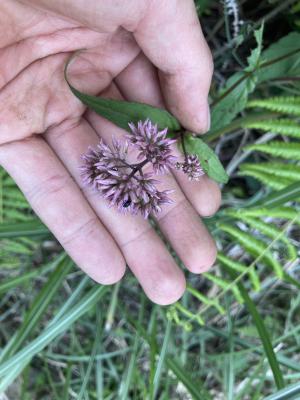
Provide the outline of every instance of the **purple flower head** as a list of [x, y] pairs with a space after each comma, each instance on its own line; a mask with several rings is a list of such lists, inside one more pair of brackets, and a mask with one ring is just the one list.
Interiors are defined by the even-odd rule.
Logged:
[[197, 155], [188, 154], [185, 158], [185, 160], [183, 163], [179, 163], [179, 161], [176, 165], [176, 169], [181, 170], [187, 175], [189, 180], [199, 180], [201, 176], [203, 176], [205, 173], [201, 165]]
[[82, 158], [84, 162], [81, 168], [83, 181], [88, 185], [93, 187], [100, 195], [108, 201], [109, 206], [117, 208], [122, 213], [130, 213], [134, 215], [140, 214], [147, 219], [150, 213], [157, 213], [161, 211], [161, 205], [172, 202], [168, 196], [171, 192], [170, 190], [159, 191], [156, 186], [159, 182], [153, 179], [151, 173], [143, 173], [141, 165], [145, 163], [130, 165], [127, 161], [128, 145], [127, 141], [123, 144], [117, 140], [113, 140], [112, 147], [107, 146], [102, 140], [95, 150], [91, 148]]
[[159, 173], [163, 173], [168, 171], [168, 169], [173, 167], [176, 159], [171, 153], [171, 144], [177, 141], [166, 137], [167, 133], [167, 128], [159, 132], [157, 125], [152, 123], [148, 118], [145, 122], [139, 121], [137, 126], [132, 123], [128, 124], [131, 130], [131, 133], [127, 135], [127, 140], [139, 151], [138, 159], [147, 159], [152, 164], [154, 172]]
[[89, 146], [88, 152], [85, 154], [81, 156], [83, 163], [80, 167], [81, 174], [84, 185], [91, 186], [95, 189], [97, 189], [97, 184], [96, 179], [99, 173], [98, 172], [98, 168], [97, 170], [96, 164], [99, 160], [101, 156], [101, 154], [98, 149], [94, 149], [90, 147]]

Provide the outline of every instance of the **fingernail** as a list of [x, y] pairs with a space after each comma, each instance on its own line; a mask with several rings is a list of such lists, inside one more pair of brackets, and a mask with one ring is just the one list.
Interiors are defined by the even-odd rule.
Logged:
[[204, 105], [201, 108], [201, 112], [198, 111], [198, 112], [194, 119], [194, 128], [196, 132], [196, 133], [203, 134], [207, 132], [210, 128], [210, 109], [208, 103], [206, 105], [202, 104]]

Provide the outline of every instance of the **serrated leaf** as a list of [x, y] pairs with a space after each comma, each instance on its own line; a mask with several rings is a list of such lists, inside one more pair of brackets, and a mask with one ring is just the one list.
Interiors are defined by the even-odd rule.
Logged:
[[217, 259], [221, 264], [225, 265], [230, 268], [237, 272], [241, 273], [245, 273], [246, 270], [248, 274], [252, 284], [255, 291], [259, 291], [261, 288], [259, 277], [254, 268], [249, 268], [248, 266], [230, 258], [224, 254], [219, 252], [217, 258]]
[[254, 122], [250, 122], [243, 125], [243, 127], [247, 128], [258, 129], [268, 132], [268, 131], [279, 134], [291, 137], [300, 138], [300, 127], [298, 122], [294, 120], [286, 119], [273, 119], [271, 120], [266, 120]]
[[260, 219], [248, 216], [242, 213], [239, 213], [234, 210], [229, 210], [228, 214], [244, 222], [254, 229], [260, 232], [264, 235], [272, 239], [273, 240], [280, 236], [280, 240], [286, 247], [288, 251], [289, 259], [295, 260], [297, 256], [297, 252], [295, 248], [291, 243], [288, 237], [284, 234], [280, 235], [282, 231], [275, 225], [269, 222], [266, 222]]
[[195, 137], [190, 134], [185, 134], [184, 139], [185, 147], [188, 153], [197, 155], [200, 161], [202, 167], [205, 172], [209, 177], [217, 182], [222, 183], [227, 183], [229, 178], [220, 161], [217, 156], [214, 152], [203, 140], [198, 137]]
[[[269, 208], [264, 207], [260, 208], [242, 209], [236, 211], [236, 214], [239, 215], [241, 214], [246, 216], [253, 217], [267, 217], [279, 219], [284, 219], [291, 220], [297, 217], [298, 216], [300, 221], [300, 217], [298, 211], [290, 207], [285, 207]], [[231, 213], [229, 209], [226, 213]]]
[[256, 40], [257, 46], [256, 48], [252, 50], [250, 55], [247, 59], [248, 63], [248, 67], [244, 70], [246, 71], [250, 71], [254, 70], [258, 67], [261, 55], [262, 47], [262, 43], [264, 27], [263, 23], [260, 28], [254, 31], [254, 35]]
[[67, 69], [71, 60], [65, 65], [65, 79], [73, 94], [84, 104], [90, 109], [96, 112], [96, 113], [112, 122], [119, 127], [125, 130], [130, 131], [128, 124], [132, 122], [136, 124], [139, 121], [149, 119], [154, 123], [156, 123], [161, 129], [168, 128], [170, 132], [178, 131], [182, 128], [176, 118], [167, 111], [143, 103], [122, 101], [113, 99], [108, 99], [90, 95], [81, 92], [71, 85], [67, 77]]
[[265, 185], [270, 187], [276, 190], [280, 190], [290, 185], [296, 181], [300, 180], [300, 167], [299, 165], [279, 163], [273, 162], [266, 162], [257, 164], [251, 163], [246, 163], [241, 165], [239, 175], [242, 176], [250, 176], [256, 179]]
[[293, 182], [293, 181], [286, 178], [276, 177], [272, 176], [272, 174], [269, 174], [265, 172], [259, 171], [257, 171], [254, 167], [253, 169], [251, 164], [249, 164], [244, 166], [244, 165], [240, 167], [241, 169], [239, 173], [239, 176], [246, 176], [251, 177], [256, 179], [263, 184], [271, 188], [276, 190], [280, 190], [284, 188]]
[[253, 237], [254, 236], [237, 228], [231, 225], [224, 223], [219, 224], [220, 229], [228, 234], [233, 238], [237, 240], [249, 253], [255, 257], [259, 258], [272, 268], [278, 277], [282, 279], [284, 275], [284, 272], [281, 265], [274, 257], [271, 251], [267, 248], [267, 244], [263, 241]]
[[225, 292], [230, 286], [230, 289], [235, 296], [237, 301], [241, 304], [243, 303], [243, 300], [236, 285], [231, 285], [231, 282], [221, 277], [215, 275], [208, 272], [204, 272], [206, 273], [203, 273], [203, 276], [211, 281], [215, 284], [222, 288]]
[[261, 163], [245, 163], [240, 166], [240, 170], [245, 172], [250, 171], [255, 171], [259, 172], [263, 174], [268, 178], [272, 179], [278, 177], [287, 179], [288, 181], [292, 181], [296, 180], [300, 181], [300, 165], [282, 163], [278, 162], [265, 162]]
[[285, 114], [289, 114], [293, 115], [300, 116], [300, 96], [277, 96], [279, 97], [274, 97], [266, 99], [256, 99], [252, 100], [247, 103], [247, 108], [262, 108], [268, 110]]
[[[232, 121], [237, 114], [244, 109], [247, 103], [248, 97], [253, 91], [257, 84], [273, 79], [284, 76], [299, 76], [300, 72], [300, 63], [299, 59], [300, 47], [300, 33], [294, 32], [282, 38], [277, 42], [262, 52], [260, 56], [264, 61], [254, 74], [246, 70], [242, 72], [237, 72], [229, 78], [225, 86], [220, 93], [221, 100], [213, 107], [211, 116], [212, 120], [212, 124], [211, 133], [222, 128]], [[234, 88], [223, 99], [222, 97], [230, 88]]]
[[289, 143], [278, 141], [273, 141], [269, 143], [260, 144], [256, 144], [247, 146], [243, 149], [253, 151], [257, 151], [272, 155], [276, 157], [280, 157], [285, 159], [294, 160], [300, 161], [300, 143], [295, 142]]
[[[299, 58], [300, 44], [300, 32], [292, 32], [280, 39], [272, 45], [262, 53], [262, 57], [264, 61], [273, 60], [279, 60], [275, 63], [273, 63], [264, 68], [258, 70], [257, 77], [259, 83], [263, 82], [280, 77], [299, 76], [300, 72], [300, 62]], [[289, 55], [288, 58], [284, 56]]]

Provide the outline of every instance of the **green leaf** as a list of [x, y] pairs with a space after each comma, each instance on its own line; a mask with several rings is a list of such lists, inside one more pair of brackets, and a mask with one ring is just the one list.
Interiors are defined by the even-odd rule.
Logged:
[[253, 92], [256, 85], [255, 81], [250, 77], [252, 76], [247, 77], [246, 72], [237, 72], [232, 76], [228, 79], [225, 87], [221, 93], [219, 97], [226, 96], [215, 105], [213, 105], [211, 113], [211, 133], [224, 127], [232, 121], [237, 114], [245, 108], [247, 103], [249, 94]]
[[23, 236], [29, 237], [34, 236], [38, 236], [46, 234], [49, 234], [49, 230], [47, 228], [38, 218], [22, 222], [18, 222], [14, 223], [10, 222], [0, 224], [0, 239], [5, 238], [13, 238]]
[[136, 124], [139, 121], [143, 121], [149, 118], [152, 122], [157, 124], [161, 128], [168, 128], [171, 132], [180, 130], [181, 126], [175, 117], [165, 110], [160, 109], [143, 103], [131, 102], [103, 98], [86, 94], [81, 92], [71, 85], [67, 77], [67, 69], [70, 62], [74, 56], [66, 64], [64, 73], [65, 75], [65, 79], [73, 94], [84, 104], [98, 114], [112, 122], [121, 128], [130, 131], [128, 124], [132, 122]]
[[51, 301], [55, 296], [60, 286], [73, 265], [73, 262], [64, 254], [53, 263], [57, 265], [56, 266], [54, 271], [48, 278], [47, 282], [38, 294], [24, 318], [24, 320], [20, 330], [13, 336], [1, 353], [1, 362], [2, 362], [15, 353], [23, 344], [28, 337], [34, 330], [45, 312]]
[[[258, 83], [264, 82], [273, 79], [280, 77], [299, 76], [300, 72], [299, 54], [300, 46], [300, 32], [292, 32], [282, 38], [272, 45], [262, 53], [262, 57], [265, 61], [272, 60], [277, 61], [267, 65], [263, 68], [258, 70], [257, 77]], [[287, 57], [285, 56], [290, 55]]]
[[261, 172], [268, 175], [272, 175], [274, 177], [278, 177], [285, 178], [289, 180], [293, 180], [300, 181], [300, 165], [290, 164], [278, 162], [265, 162], [261, 163], [245, 163], [240, 166], [241, 171], [248, 170], [256, 171]]
[[273, 141], [269, 143], [249, 145], [243, 149], [253, 151], [258, 151], [275, 156], [276, 157], [280, 157], [285, 159], [294, 160], [300, 161], [300, 143], [296, 142], [289, 142]]
[[264, 400], [295, 400], [299, 399], [300, 393], [300, 381], [296, 383], [288, 386], [281, 390], [280, 390], [273, 394], [265, 398]]
[[[273, 192], [269, 195], [256, 204], [269, 208], [277, 207], [290, 201], [294, 201], [300, 198], [300, 181], [294, 183], [279, 191]], [[293, 209], [285, 207], [280, 209], [284, 214], [283, 218], [291, 219], [300, 214]], [[288, 215], [293, 215], [293, 217], [289, 217]], [[276, 208], [275, 210], [272, 212], [276, 212]]]
[[257, 46], [256, 48], [251, 51], [251, 55], [247, 58], [248, 63], [248, 67], [244, 70], [247, 71], [251, 71], [256, 69], [259, 65], [262, 49], [262, 43], [264, 27], [263, 23], [259, 29], [254, 31], [254, 35], [256, 40]]
[[295, 247], [291, 243], [289, 239], [285, 234], [281, 235], [282, 230], [275, 225], [269, 222], [264, 222], [263, 220], [243, 215], [242, 213], [236, 213], [234, 210], [230, 213], [229, 211], [228, 215], [231, 215], [248, 224], [250, 227], [259, 231], [264, 235], [274, 240], [277, 240], [277, 237], [280, 237], [280, 241], [286, 246], [289, 255], [289, 259], [294, 260], [297, 258], [297, 251]]
[[248, 164], [240, 167], [239, 177], [240, 176], [249, 176], [255, 178], [266, 186], [271, 187], [271, 188], [276, 190], [280, 190], [284, 188], [288, 185], [292, 183], [293, 181], [289, 179], [280, 177], [276, 177], [271, 174], [269, 174], [265, 171], [259, 171], [254, 168], [252, 168], [252, 164]]
[[[278, 389], [282, 389], [284, 387], [284, 383], [283, 376], [280, 369], [275, 353], [273, 349], [271, 340], [263, 320], [258, 311], [255, 304], [249, 295], [243, 284], [239, 281], [237, 285], [245, 303], [252, 317], [260, 337], [270, 366], [273, 374], [274, 380]], [[233, 280], [237, 279], [237, 274], [228, 268], [228, 272]]]
[[293, 115], [300, 116], [300, 97], [294, 96], [279, 96], [281, 97], [276, 97], [265, 99], [256, 99], [252, 100], [247, 103], [247, 108], [262, 108], [268, 110], [285, 114], [289, 114]]
[[[260, 239], [254, 238], [252, 234], [245, 232], [231, 225], [222, 222], [219, 226], [221, 230], [225, 232], [229, 235], [234, 239], [252, 255], [258, 260], [260, 259], [265, 262], [265, 264], [271, 267], [274, 271], [278, 278], [282, 279], [284, 274], [283, 268], [282, 267], [268, 247], [267, 243]], [[281, 237], [279, 235], [278, 239]]]
[[218, 158], [214, 152], [203, 140], [198, 137], [195, 137], [190, 134], [184, 135], [184, 142], [186, 150], [189, 153], [197, 155], [200, 161], [202, 167], [205, 172], [209, 177], [217, 182], [222, 183], [227, 183], [229, 178], [222, 165]]
[[162, 372], [164, 368], [164, 364], [167, 352], [168, 352], [168, 347], [170, 339], [171, 334], [171, 330], [172, 324], [170, 320], [167, 321], [167, 326], [166, 326], [164, 338], [160, 353], [158, 357], [158, 360], [153, 381], [153, 387], [154, 385], [153, 394], [154, 392], [153, 397], [155, 400], [159, 388], [159, 384], [161, 379]]
[[249, 268], [248, 266], [237, 261], [232, 259], [224, 254], [219, 252], [217, 258], [218, 261], [223, 265], [234, 270], [235, 271], [241, 273], [245, 273], [246, 270], [248, 274], [252, 284], [255, 291], [259, 291], [261, 289], [260, 280], [258, 275], [254, 268]]
[[300, 138], [300, 129], [299, 124], [297, 121], [289, 119], [273, 119], [269, 120], [266, 120], [254, 122], [246, 123], [244, 125], [245, 128], [259, 129], [268, 132], [268, 131], [279, 134], [291, 137]]
[[[190, 372], [184, 367], [180, 365], [176, 359], [172, 356], [166, 355], [165, 360], [165, 364], [167, 367], [186, 388], [194, 400], [211, 400], [211, 396], [205, 388], [203, 383], [199, 378], [193, 379]], [[140, 326], [137, 320], [133, 318], [128, 314], [123, 307], [123, 311], [127, 319], [135, 328], [152, 349], [153, 352], [157, 355], [159, 355], [159, 350], [158, 345], [156, 342], [156, 338], [153, 338], [154, 342], [142, 326]]]
[[[256, 207], [247, 209], [240, 209], [236, 211], [237, 216], [241, 214], [250, 217], [268, 217], [278, 219], [284, 219], [291, 220], [298, 217], [299, 221], [300, 219], [299, 212], [291, 207], [279, 207], [277, 206], [285, 203], [285, 197], [280, 196], [282, 195], [276, 196], [280, 193], [284, 192], [287, 188], [282, 191], [272, 192], [270, 196], [268, 196], [260, 202], [258, 203]], [[299, 192], [300, 190], [300, 186], [298, 182], [299, 189], [298, 187]], [[228, 210], [228, 214], [232, 211]]]
[[[299, 54], [300, 50], [300, 33], [294, 32], [280, 39], [280, 40], [261, 53], [260, 58], [265, 61], [258, 64], [257, 68], [253, 70], [248, 67], [244, 71], [236, 73], [229, 78], [218, 99], [214, 102], [211, 115], [212, 121], [211, 133], [224, 127], [233, 120], [236, 115], [245, 108], [249, 96], [254, 90], [257, 84], [273, 79], [284, 76], [299, 76], [300, 72]], [[250, 61], [254, 63], [255, 57], [250, 57]], [[256, 55], [260, 54], [257, 51]]]
[[[73, 307], [60, 319], [54, 324], [50, 323], [38, 337], [24, 347], [12, 357], [2, 364], [0, 366], [0, 377], [3, 377], [13, 369], [21, 365], [21, 363], [24, 369], [32, 357], [33, 357], [41, 351], [58, 336], [64, 332], [76, 321], [83, 315], [87, 313], [90, 308], [94, 306], [107, 291], [109, 287], [99, 286], [95, 286]], [[1, 384], [0, 387], [2, 389]]]

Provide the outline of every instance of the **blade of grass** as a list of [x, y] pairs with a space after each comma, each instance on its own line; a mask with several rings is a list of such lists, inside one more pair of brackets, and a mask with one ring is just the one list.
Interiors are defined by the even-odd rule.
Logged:
[[84, 377], [79, 394], [78, 395], [77, 400], [82, 400], [84, 397], [85, 393], [91, 374], [94, 363], [99, 341], [100, 341], [101, 329], [101, 315], [99, 311], [100, 304], [96, 304], [95, 306], [97, 307], [96, 312], [96, 332], [95, 339], [90, 358]]
[[166, 364], [168, 367], [184, 385], [191, 395], [193, 399], [200, 400], [211, 400], [211, 396], [202, 385], [202, 384], [198, 378], [197, 381], [193, 380], [190, 373], [186, 369], [182, 368], [180, 364], [174, 359], [170, 357], [166, 357]]
[[281, 390], [274, 394], [265, 398], [265, 400], [295, 400], [299, 399], [300, 391], [300, 382], [295, 383], [297, 384], [290, 385]]
[[224, 373], [226, 393], [227, 393], [226, 399], [229, 400], [234, 400], [234, 383], [235, 379], [234, 368], [234, 344], [233, 335], [234, 337], [233, 330], [234, 330], [233, 326], [233, 322], [231, 317], [230, 312], [229, 304], [227, 304], [227, 315], [228, 337], [228, 347], [229, 352], [225, 359], [224, 366], [225, 368]]
[[48, 326], [49, 327], [53, 324], [55, 324], [66, 312], [74, 303], [79, 297], [87, 284], [90, 280], [90, 278], [89, 277], [85, 275], [72, 294], [64, 304], [60, 308], [51, 321]]
[[262, 206], [268, 208], [272, 208], [285, 204], [285, 203], [290, 201], [294, 201], [300, 198], [300, 182], [296, 182], [292, 184], [284, 188], [284, 189], [272, 192], [267, 196], [256, 203], [252, 206]]
[[14, 223], [12, 222], [4, 223], [0, 224], [0, 239], [5, 238], [11, 238], [23, 236], [29, 237], [50, 234], [50, 233], [46, 226], [42, 224], [40, 220], [36, 218], [29, 221], [19, 222]]
[[13, 278], [7, 280], [1, 284], [0, 285], [0, 294], [5, 293], [9, 290], [28, 281], [29, 280], [34, 278], [38, 276], [39, 277], [45, 274], [50, 271], [53, 267], [53, 263], [49, 264], [51, 265], [46, 265], [43, 267], [38, 268], [40, 269], [36, 269], [27, 273], [25, 273], [20, 276]]
[[[251, 349], [252, 352], [257, 354], [259, 355], [263, 355], [265, 351], [260, 348], [261, 347], [254, 346], [250, 343], [240, 338], [235, 336], [233, 339], [235, 344], [239, 345], [247, 349]], [[277, 357], [280, 364], [289, 368], [296, 371], [300, 371], [300, 364], [278, 353]], [[208, 325], [206, 325], [202, 327], [202, 328], [214, 334], [219, 337], [226, 339], [228, 339], [228, 333], [224, 331]], [[275, 344], [278, 342], [285, 340], [285, 339], [284, 335], [283, 337], [276, 339]]]
[[74, 263], [64, 254], [54, 261], [56, 268], [50, 276], [45, 285], [34, 300], [24, 319], [23, 323], [19, 331], [11, 339], [3, 350], [0, 358], [1, 362], [5, 361], [17, 351], [28, 337], [32, 333], [43, 316], [49, 304], [53, 299], [66, 276], [72, 267]]
[[13, 368], [22, 364], [24, 368], [30, 359], [40, 352], [44, 348], [54, 339], [59, 335], [64, 332], [76, 321], [90, 309], [94, 305], [100, 300], [107, 291], [109, 287], [99, 286], [95, 286], [89, 291], [87, 295], [80, 300], [72, 309], [63, 316], [60, 320], [46, 328], [39, 336], [8, 360], [0, 365], [0, 377], [5, 376]]
[[[167, 368], [173, 372], [177, 378], [186, 388], [191, 395], [195, 400], [211, 400], [211, 396], [205, 388], [200, 379], [192, 380], [190, 372], [185, 369], [172, 357], [166, 356], [165, 361]], [[153, 347], [153, 351], [157, 354], [159, 353], [158, 348], [158, 344], [153, 342], [147, 333], [144, 328], [140, 327], [140, 334], [143, 339], [148, 343], [148, 345]], [[121, 307], [122, 311], [126, 317], [127, 321], [137, 329], [137, 323], [121, 305], [118, 305]]]
[[[270, 337], [266, 328], [264, 322], [259, 313], [254, 302], [253, 302], [244, 286], [241, 281], [237, 281], [237, 285], [247, 308], [252, 317], [259, 335], [271, 369], [272, 371], [275, 383], [278, 389], [282, 389], [284, 387], [284, 383], [283, 376], [280, 369], [276, 356], [273, 349]], [[226, 270], [229, 274], [233, 280], [236, 279], [237, 275], [232, 269], [226, 268]]]
[[153, 393], [153, 399], [157, 398], [156, 397], [162, 372], [164, 365], [165, 360], [171, 333], [172, 324], [170, 320], [167, 320], [167, 324], [165, 334], [161, 351], [159, 357], [154, 377], [153, 382], [153, 388], [154, 386]]
[[118, 395], [120, 400], [127, 400], [128, 398], [128, 394], [134, 371], [134, 367], [136, 362], [137, 355], [139, 347], [140, 339], [141, 339], [140, 330], [142, 329], [141, 324], [144, 313], [145, 303], [145, 298], [143, 295], [142, 298], [139, 314], [139, 317], [137, 323], [137, 329], [135, 337], [133, 346], [133, 350], [128, 366], [126, 374], [125, 374], [120, 386]]

